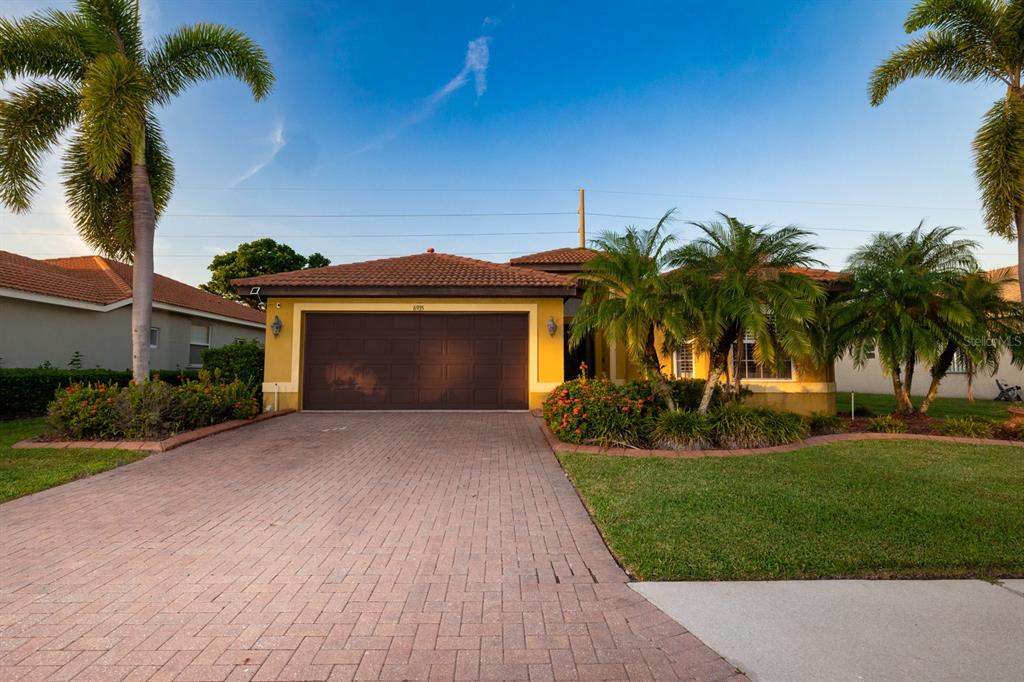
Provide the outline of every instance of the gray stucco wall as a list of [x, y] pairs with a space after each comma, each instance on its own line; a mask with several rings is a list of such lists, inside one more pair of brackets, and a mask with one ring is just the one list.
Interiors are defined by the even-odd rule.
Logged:
[[[884, 374], [878, 359], [868, 360], [863, 368], [855, 368], [852, 359], [847, 356], [838, 361], [835, 365], [837, 392], [877, 393], [891, 394], [893, 390], [891, 378]], [[993, 374], [985, 373], [975, 376], [973, 382], [974, 396], [978, 399], [992, 399], [997, 395], [996, 378], [1005, 383], [1024, 386], [1024, 371], [1013, 366], [1008, 353], [1001, 358], [999, 369]], [[940, 385], [939, 396], [944, 397], [967, 397], [967, 382], [966, 375], [958, 374], [950, 374], [945, 377]], [[927, 391], [931, 380], [929, 366], [922, 362], [915, 369], [912, 393], [923, 396]]]
[[[48, 361], [55, 367], [65, 368], [76, 350], [82, 354], [82, 368], [128, 369], [131, 365], [131, 314], [129, 305], [106, 313], [8, 298], [0, 296], [0, 361], [3, 367], [36, 367]], [[154, 309], [152, 326], [160, 329], [158, 346], [151, 349], [151, 367], [156, 370], [188, 367], [191, 321], [209, 325], [211, 346], [217, 347], [233, 342], [236, 338], [264, 340], [264, 330], [256, 328]]]

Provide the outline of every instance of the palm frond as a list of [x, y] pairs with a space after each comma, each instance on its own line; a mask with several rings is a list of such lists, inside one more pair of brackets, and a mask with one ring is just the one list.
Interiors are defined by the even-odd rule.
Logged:
[[34, 77], [61, 79], [77, 81], [82, 79], [90, 57], [84, 37], [85, 23], [79, 15], [53, 10], [45, 10], [20, 19], [8, 19], [0, 16], [0, 80]]
[[117, 53], [124, 54], [132, 63], [141, 63], [144, 56], [143, 39], [137, 0], [77, 0], [76, 7], [90, 29], [90, 38], [94, 42], [96, 51], [109, 54]]
[[939, 31], [913, 40], [895, 51], [873, 71], [869, 81], [869, 99], [872, 106], [878, 106], [896, 86], [912, 77], [934, 77], [956, 82], [968, 82], [977, 80], [1004, 81], [1005, 75], [997, 56], [983, 46], [976, 46], [947, 31]]
[[32, 197], [40, 186], [40, 164], [43, 154], [56, 144], [61, 133], [78, 118], [79, 97], [74, 89], [60, 82], [29, 82], [10, 92], [5, 99], [0, 99], [0, 203], [18, 212], [29, 210]]
[[1015, 210], [1024, 205], [1024, 183], [1021, 179], [1024, 175], [1024, 104], [1017, 97], [1009, 96], [996, 102], [986, 114], [974, 140], [975, 171], [981, 191], [986, 224], [989, 231], [1009, 239], [1016, 237]]
[[162, 38], [159, 44], [148, 56], [148, 69], [153, 79], [155, 96], [162, 102], [166, 102], [193, 83], [226, 75], [234, 76], [248, 85], [254, 97], [259, 101], [268, 95], [274, 82], [274, 75], [268, 58], [263, 49], [243, 33], [220, 25], [204, 23], [182, 28]]
[[101, 179], [110, 179], [116, 174], [126, 152], [130, 152], [135, 142], [140, 141], [143, 134], [150, 91], [150, 80], [143, 69], [119, 53], [99, 55], [89, 66], [82, 92], [82, 140], [86, 147], [94, 174]]

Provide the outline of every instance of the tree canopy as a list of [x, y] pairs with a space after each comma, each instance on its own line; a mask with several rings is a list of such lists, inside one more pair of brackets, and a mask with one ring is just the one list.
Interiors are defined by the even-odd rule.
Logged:
[[208, 268], [212, 274], [209, 282], [200, 286], [200, 288], [232, 300], [243, 302], [253, 307], [259, 308], [261, 304], [250, 299], [243, 299], [237, 295], [231, 283], [232, 279], [285, 272], [303, 269], [323, 267], [330, 265], [330, 260], [318, 252], [305, 256], [295, 251], [292, 247], [269, 238], [265, 238], [241, 244], [233, 251], [215, 256]]

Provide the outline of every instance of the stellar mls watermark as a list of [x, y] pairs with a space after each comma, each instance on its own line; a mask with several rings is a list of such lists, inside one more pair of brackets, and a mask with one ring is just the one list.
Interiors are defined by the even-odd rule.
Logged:
[[1017, 347], [1024, 346], [1024, 335], [1008, 335], [1004, 336], [967, 337], [964, 345], [972, 347]]

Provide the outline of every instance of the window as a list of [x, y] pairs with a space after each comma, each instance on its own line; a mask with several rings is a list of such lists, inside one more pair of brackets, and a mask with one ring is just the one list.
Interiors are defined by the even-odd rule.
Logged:
[[770, 367], [763, 367], [756, 362], [754, 354], [755, 344], [754, 338], [748, 335], [741, 341], [734, 345], [733, 362], [733, 370], [737, 378], [746, 379], [776, 379], [789, 380], [793, 378], [793, 362], [788, 358], [779, 371]]
[[677, 378], [693, 378], [694, 366], [693, 350], [692, 343], [686, 343], [676, 350], [673, 356], [673, 375]]
[[160, 329], [155, 327], [151, 327], [149, 337], [149, 344], [151, 348], [157, 348], [159, 345]]
[[870, 348], [872, 349], [866, 351], [865, 354], [865, 358], [869, 360], [871, 360], [876, 358], [876, 349], [874, 348]]
[[194, 323], [191, 326], [189, 352], [189, 365], [193, 367], [198, 367], [202, 366], [202, 351], [210, 346], [210, 326]]
[[954, 356], [953, 360], [948, 371], [949, 374], [968, 374], [969, 364], [967, 360], [960, 351], [957, 351]]

